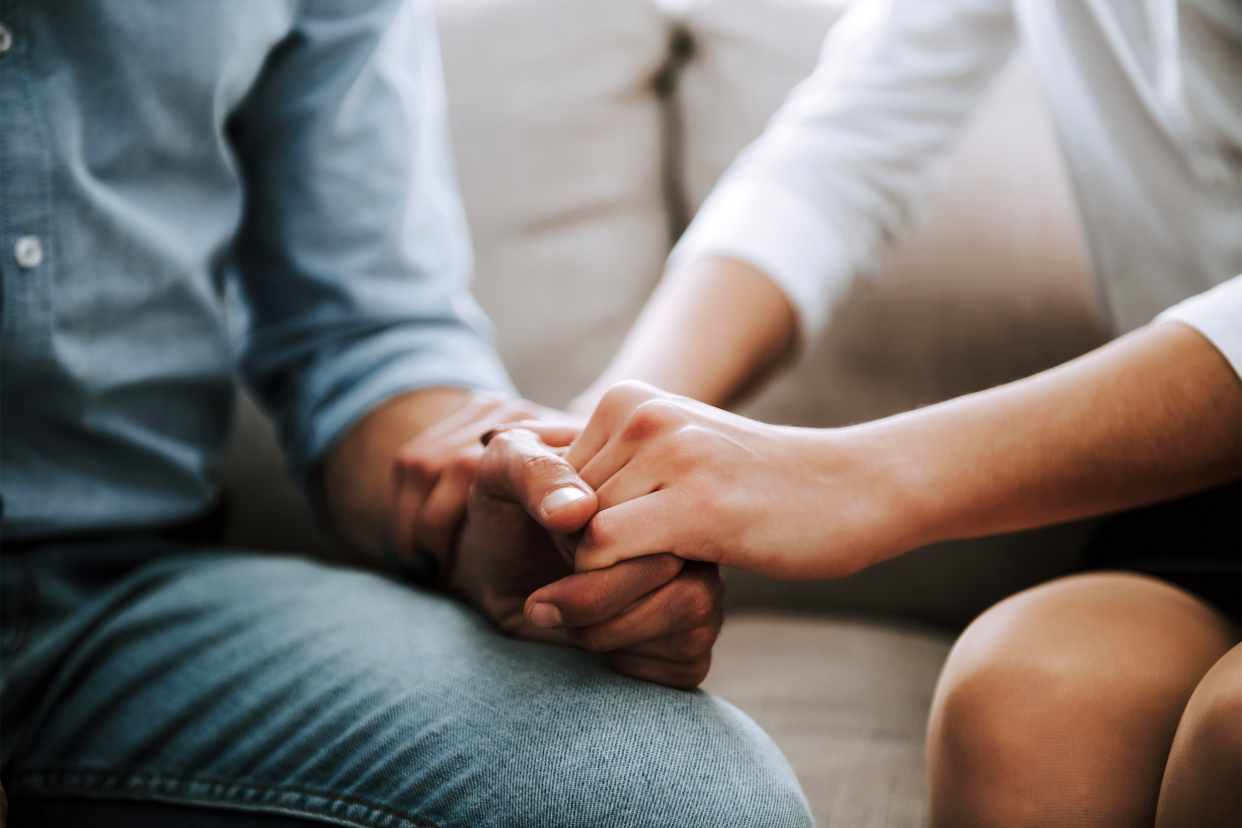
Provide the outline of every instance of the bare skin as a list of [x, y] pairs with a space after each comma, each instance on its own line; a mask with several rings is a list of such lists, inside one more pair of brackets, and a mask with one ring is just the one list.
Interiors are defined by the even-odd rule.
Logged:
[[[553, 445], [568, 445], [582, 424], [522, 399], [449, 388], [432, 388], [401, 395], [378, 406], [351, 429], [328, 457], [321, 479], [321, 495], [336, 531], [366, 562], [381, 565], [381, 544], [389, 544], [412, 565], [418, 566], [424, 550], [439, 562], [440, 585], [467, 598], [503, 631], [519, 637], [572, 644], [605, 654], [616, 672], [675, 687], [693, 688], [707, 675], [712, 647], [722, 622], [723, 585], [714, 564], [692, 564], [668, 555], [630, 562], [599, 572], [576, 575], [557, 539], [582, 527], [598, 507], [594, 495], [554, 448], [533, 437], [510, 432], [493, 441], [486, 453], [480, 437], [498, 424], [517, 419], [540, 418]], [[523, 611], [529, 594], [541, 586], [557, 599], [559, 629], [551, 632], [527, 622]], [[570, 491], [582, 495], [571, 500], [563, 495]]]
[[931, 823], [935, 828], [1125, 826], [1224, 828], [1238, 825], [1242, 763], [1242, 668], [1237, 626], [1188, 594], [1163, 582], [1130, 573], [1094, 573], [1061, 579], [1009, 598], [977, 618], [958, 640], [942, 672], [930, 715], [927, 746]]
[[1242, 398], [1237, 377], [1219, 352], [1196, 330], [1172, 323], [1141, 329], [1074, 361], [1018, 382], [863, 425], [827, 430], [787, 428], [759, 423], [638, 383], [621, 384], [607, 395], [566, 457], [600, 498], [600, 510], [577, 545], [578, 568], [588, 570], [659, 551], [783, 578], [839, 577], [930, 542], [1024, 529], [1179, 497], [1236, 480], [1242, 467]]
[[[567, 456], [598, 496], [600, 509], [575, 547], [579, 571], [657, 552], [722, 563], [785, 578], [836, 577], [933, 541], [1002, 532], [1144, 505], [1236, 481], [1242, 468], [1242, 394], [1237, 377], [1217, 350], [1195, 330], [1173, 323], [1142, 329], [1076, 361], [1020, 382], [870, 424], [821, 433], [760, 424], [633, 381], [604, 392], [607, 382], [626, 379], [666, 382], [681, 394], [725, 404], [763, 375], [792, 336], [789, 310], [754, 299], [754, 291], [721, 289], [767, 278], [742, 263], [707, 259], [656, 298], [605, 376], [577, 401], [581, 411], [600, 401], [590, 424]], [[1242, 658], [1236, 627], [1195, 597], [1166, 584], [1138, 576], [1097, 574], [1058, 581], [1004, 602], [977, 620], [958, 643], [942, 677], [931, 719], [928, 750], [934, 826], [1004, 825], [1237, 826], [1242, 795]], [[752, 312], [757, 316], [737, 334], [714, 319]], [[726, 370], [713, 358], [709, 354], [728, 354], [737, 363]], [[553, 597], [537, 590], [526, 606], [530, 609]], [[716, 302], [712, 315], [694, 306]]]
[[570, 411], [589, 417], [604, 394], [619, 381], [638, 379], [670, 392], [719, 406], [727, 405], [757, 385], [792, 354], [797, 335], [797, 321], [791, 303], [768, 277], [744, 262], [723, 256], [698, 259], [672, 272], [662, 280], [610, 365], [588, 389], [568, 405]]

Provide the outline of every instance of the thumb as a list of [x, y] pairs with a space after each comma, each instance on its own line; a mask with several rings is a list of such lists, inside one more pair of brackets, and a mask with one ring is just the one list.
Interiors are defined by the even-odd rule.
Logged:
[[594, 492], [559, 454], [528, 429], [513, 428], [495, 434], [490, 440], [480, 462], [476, 483], [485, 495], [514, 502], [523, 506], [530, 516], [547, 529], [559, 533], [571, 533], [582, 529], [598, 509], [598, 501]]

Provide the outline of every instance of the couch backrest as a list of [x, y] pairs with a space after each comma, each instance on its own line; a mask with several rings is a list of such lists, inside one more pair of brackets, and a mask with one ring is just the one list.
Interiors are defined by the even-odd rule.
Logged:
[[477, 258], [473, 290], [497, 326], [497, 347], [523, 395], [559, 407], [588, 384], [613, 353], [660, 275], [671, 242], [664, 190], [663, 120], [654, 82], [668, 60], [668, 23], [649, 0], [435, 0], [456, 160]]

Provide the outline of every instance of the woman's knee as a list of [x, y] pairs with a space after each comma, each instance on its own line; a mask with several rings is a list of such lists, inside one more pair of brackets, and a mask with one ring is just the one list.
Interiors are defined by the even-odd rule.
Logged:
[[[1147, 799], [1119, 797], [1109, 808], [1154, 810], [1161, 769], [1182, 708], [1198, 680], [1230, 643], [1228, 625], [1194, 598], [1160, 581], [1126, 574], [1094, 574], [1067, 578], [1015, 595], [984, 613], [961, 636], [945, 665], [937, 687], [928, 732], [928, 758], [934, 824], [1056, 824], [1061, 817], [1047, 811], [1050, 802], [1071, 806], [1075, 790], [1122, 785], [1151, 789]], [[1144, 734], [1136, 754], [1134, 735]]]
[[1237, 826], [1242, 819], [1242, 645], [1237, 645], [1218, 661], [1200, 682], [1185, 709], [1173, 743], [1161, 788], [1156, 824], [1158, 828], [1215, 828], [1219, 826]]

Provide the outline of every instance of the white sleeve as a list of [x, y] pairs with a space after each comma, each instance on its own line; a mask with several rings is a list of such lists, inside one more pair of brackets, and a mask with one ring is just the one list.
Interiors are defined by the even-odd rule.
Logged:
[[670, 256], [668, 267], [706, 255], [724, 255], [743, 260], [770, 276], [794, 304], [805, 340], [814, 337], [823, 326], [832, 303], [847, 292], [855, 277], [872, 269], [881, 252], [904, 231], [938, 161], [985, 88], [1014, 51], [1017, 40], [1011, 0], [857, 0], [827, 37], [820, 62], [814, 73], [794, 90], [761, 136], [734, 161]]
[[1210, 290], [1192, 297], [1166, 310], [1156, 318], [1155, 322], [1178, 321], [1197, 329], [1221, 352], [1238, 376], [1242, 379], [1242, 275], [1238, 275]]

